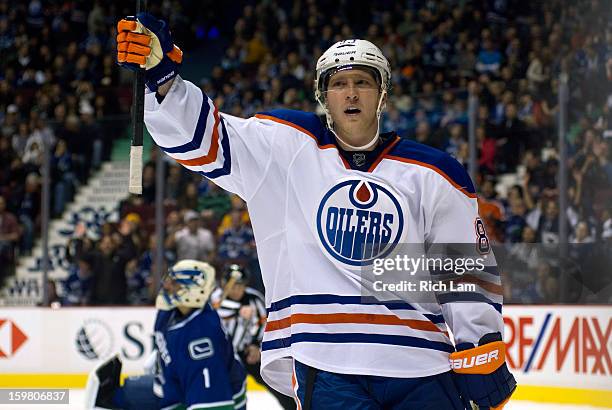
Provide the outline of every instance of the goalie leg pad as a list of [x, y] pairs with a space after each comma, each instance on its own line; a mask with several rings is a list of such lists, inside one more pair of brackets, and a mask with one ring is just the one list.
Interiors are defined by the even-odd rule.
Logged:
[[114, 398], [114, 402], [121, 405], [121, 408], [125, 410], [156, 410], [160, 408], [159, 398], [153, 394], [154, 375], [143, 375], [143, 376], [129, 377], [125, 380], [124, 384], [117, 392]]
[[101, 363], [88, 374], [85, 395], [85, 409], [92, 409], [96, 408], [109, 409], [117, 408], [113, 403], [113, 397], [120, 384], [120, 377], [122, 365], [121, 361], [117, 355], [116, 355]]

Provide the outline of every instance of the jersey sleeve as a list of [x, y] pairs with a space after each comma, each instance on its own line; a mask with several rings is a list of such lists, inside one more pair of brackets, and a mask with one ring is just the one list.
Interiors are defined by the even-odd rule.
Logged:
[[272, 146], [276, 133], [271, 131], [274, 125], [263, 122], [256, 118], [243, 119], [220, 113], [212, 100], [193, 84], [177, 76], [170, 90], [160, 104], [153, 93], [145, 94], [145, 104], [144, 119], [147, 129], [158, 146], [170, 156], [185, 167], [210, 179], [223, 188], [240, 196], [248, 201], [263, 180], [271, 158]]
[[479, 217], [477, 199], [472, 183], [466, 171], [457, 161], [446, 156], [443, 175], [446, 181], [436, 176], [436, 180], [431, 182], [429, 186], [436, 188], [430, 195], [431, 211], [425, 238], [427, 244], [460, 244], [462, 254], [473, 259], [480, 259], [485, 269], [470, 272], [466, 272], [459, 276], [457, 281], [462, 284], [473, 284], [475, 290], [467, 291], [454, 291], [438, 294], [438, 300], [441, 306], [443, 315], [453, 335], [455, 343], [470, 343], [477, 345], [480, 338], [486, 334], [497, 332], [503, 333], [502, 304], [502, 292], [500, 274], [482, 221]]

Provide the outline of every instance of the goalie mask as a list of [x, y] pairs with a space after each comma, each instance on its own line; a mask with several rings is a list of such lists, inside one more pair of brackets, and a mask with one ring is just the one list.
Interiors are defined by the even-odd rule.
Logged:
[[331, 46], [317, 61], [315, 77], [315, 98], [325, 112], [327, 125], [338, 139], [351, 149], [356, 150], [365, 150], [372, 147], [378, 141], [378, 129], [372, 141], [363, 146], [355, 147], [340, 138], [334, 130], [333, 120], [327, 105], [325, 94], [330, 77], [339, 71], [350, 69], [364, 69], [373, 72], [380, 88], [380, 94], [376, 113], [378, 123], [384, 106], [385, 97], [390, 88], [391, 80], [391, 72], [389, 63], [378, 47], [366, 40], [352, 39], [338, 42]]
[[182, 260], [175, 264], [162, 279], [162, 286], [156, 299], [156, 308], [162, 310], [170, 310], [176, 307], [199, 308], [203, 307], [208, 301], [211, 293], [215, 286], [215, 269], [210, 264], [194, 260]]

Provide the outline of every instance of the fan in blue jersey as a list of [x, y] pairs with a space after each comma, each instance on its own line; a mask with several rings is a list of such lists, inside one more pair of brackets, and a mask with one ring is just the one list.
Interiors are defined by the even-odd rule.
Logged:
[[91, 373], [88, 381], [86, 397], [86, 408], [107, 408], [132, 410], [173, 409], [242, 410], [246, 408], [246, 375], [242, 365], [235, 356], [231, 341], [227, 337], [219, 317], [208, 301], [215, 284], [215, 269], [209, 264], [193, 260], [183, 260], [174, 265], [163, 279], [162, 287], [156, 301], [157, 315], [154, 328], [156, 355], [155, 374], [126, 379], [124, 386], [119, 386], [121, 363], [118, 357], [111, 358]]

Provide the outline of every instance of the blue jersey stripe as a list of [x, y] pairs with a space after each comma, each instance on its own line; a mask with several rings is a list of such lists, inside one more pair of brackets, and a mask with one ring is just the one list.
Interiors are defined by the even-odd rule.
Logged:
[[434, 341], [412, 336], [377, 334], [351, 333], [297, 333], [288, 337], [264, 341], [262, 344], [262, 351], [272, 350], [276, 349], [289, 347], [293, 344], [303, 342], [336, 343], [363, 343], [382, 344], [400, 346], [423, 348], [441, 351], [451, 353], [455, 351], [454, 347], [450, 344], [442, 342]]
[[228, 175], [231, 173], [231, 161], [230, 144], [229, 139], [223, 118], [220, 118], [220, 122], [222, 130], [221, 143], [224, 158], [223, 162], [223, 166], [212, 171], [208, 172], [199, 171], [198, 173], [210, 179], [214, 179], [221, 176]]
[[318, 145], [334, 144], [336, 138], [332, 138], [326, 127], [315, 113], [286, 109], [277, 109], [269, 111], [257, 113], [259, 114], [274, 117], [294, 124], [310, 132], [316, 139]]
[[[310, 305], [339, 304], [378, 305], [384, 306], [391, 310], [417, 310], [411, 305], [401, 300], [381, 301], [373, 297], [359, 296], [342, 296], [330, 294], [313, 294], [311, 295], [294, 295], [272, 303], [267, 309], [268, 315], [272, 312], [284, 309], [293, 305], [302, 304]], [[445, 323], [444, 319], [442, 315], [428, 314], [422, 314], [434, 323]]]
[[173, 147], [159, 147], [163, 150], [168, 153], [184, 153], [195, 150], [200, 148], [206, 129], [206, 125], [210, 111], [210, 107], [208, 101], [208, 97], [203, 93], [203, 99], [199, 117], [197, 122], [196, 127], [193, 138], [191, 141], [179, 146]]
[[442, 172], [458, 185], [470, 194], [475, 194], [475, 190], [472, 182], [465, 168], [454, 158], [447, 153], [426, 145], [407, 139], [402, 139], [399, 143], [395, 145], [388, 155], [404, 158], [408, 160], [412, 160], [427, 164], [436, 168]]

